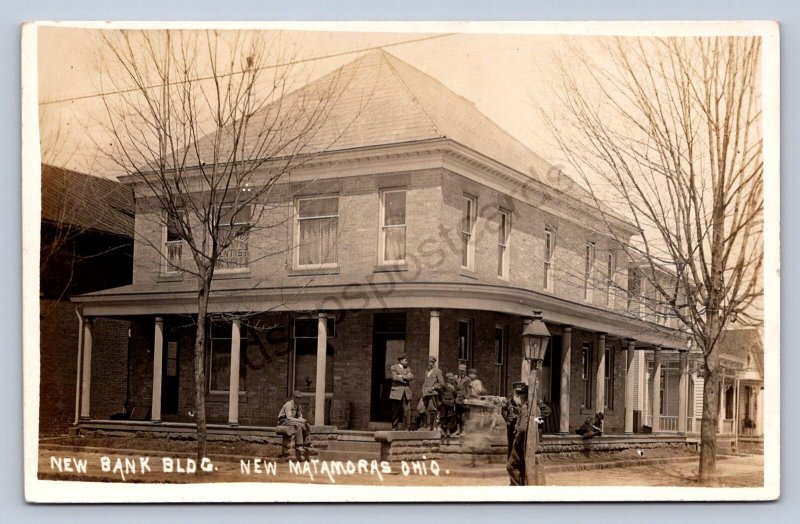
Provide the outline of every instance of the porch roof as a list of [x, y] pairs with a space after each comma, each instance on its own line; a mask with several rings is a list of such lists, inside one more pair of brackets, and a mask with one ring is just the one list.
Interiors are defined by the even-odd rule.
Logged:
[[[570, 326], [620, 337], [635, 339], [639, 345], [657, 345], [666, 348], [684, 348], [685, 336], [679, 331], [629, 317], [621, 311], [612, 311], [530, 290], [490, 284], [453, 282], [415, 282], [353, 283], [341, 285], [293, 286], [263, 286], [248, 280], [224, 280], [214, 283], [209, 302], [209, 313], [238, 312], [321, 311], [417, 308], [428, 309], [456, 309], [492, 311], [525, 317], [531, 316], [533, 310], [542, 310], [546, 322]], [[74, 297], [73, 301], [83, 304], [84, 314], [88, 316], [123, 316], [165, 314], [197, 314], [196, 293], [177, 283], [135, 284]]]

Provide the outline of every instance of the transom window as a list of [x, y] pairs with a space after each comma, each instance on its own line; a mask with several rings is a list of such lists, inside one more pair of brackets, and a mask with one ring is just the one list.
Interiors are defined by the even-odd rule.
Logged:
[[465, 194], [462, 200], [462, 213], [461, 226], [462, 230], [461, 245], [461, 267], [470, 270], [474, 268], [474, 231], [476, 219], [476, 198]]
[[302, 198], [297, 200], [297, 223], [296, 234], [297, 246], [295, 258], [295, 267], [335, 267], [337, 263], [337, 243], [339, 208], [339, 196], [323, 197]]
[[380, 263], [398, 263], [405, 262], [406, 258], [406, 197], [407, 193], [405, 189], [394, 189], [381, 191], [380, 246]]
[[544, 244], [544, 268], [543, 272], [544, 276], [543, 286], [546, 291], [553, 291], [554, 284], [553, 263], [554, 259], [555, 237], [555, 232], [551, 229], [545, 229]]
[[506, 280], [509, 276], [509, 257], [508, 248], [510, 233], [510, 214], [508, 211], [501, 209], [499, 213], [498, 246], [498, 257], [497, 276]]

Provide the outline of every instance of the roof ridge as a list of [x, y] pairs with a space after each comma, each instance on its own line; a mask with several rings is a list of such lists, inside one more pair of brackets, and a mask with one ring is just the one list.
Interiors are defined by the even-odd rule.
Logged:
[[[388, 66], [400, 82], [415, 104], [419, 107], [438, 135], [443, 138], [448, 138], [437, 124], [435, 120], [420, 101], [413, 91], [408, 85], [394, 65], [388, 57], [390, 57], [395, 60], [400, 60], [386, 51], [382, 48], [380, 48], [381, 58]], [[422, 74], [431, 78], [430, 75], [425, 75], [424, 72], [417, 70]]]

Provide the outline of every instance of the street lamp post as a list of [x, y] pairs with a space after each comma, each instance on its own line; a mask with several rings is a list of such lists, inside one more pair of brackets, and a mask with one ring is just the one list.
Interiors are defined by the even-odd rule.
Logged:
[[541, 365], [544, 358], [551, 335], [542, 319], [542, 311], [533, 311], [533, 321], [527, 325], [522, 334], [523, 349], [525, 358], [530, 364], [530, 372], [528, 376], [528, 405], [529, 413], [525, 453], [525, 477], [527, 485], [545, 485], [545, 480], [543, 467], [537, 467], [537, 453], [539, 446], [539, 436], [537, 419], [540, 417], [538, 388]]

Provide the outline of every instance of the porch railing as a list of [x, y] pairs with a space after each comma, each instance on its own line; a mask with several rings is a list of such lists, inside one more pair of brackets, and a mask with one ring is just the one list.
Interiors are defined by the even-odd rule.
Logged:
[[732, 434], [734, 431], [734, 420], [732, 419], [726, 419], [722, 421], [722, 428], [721, 433], [726, 434]]
[[678, 416], [669, 416], [661, 415], [659, 418], [660, 425], [659, 430], [663, 432], [677, 432], [678, 426]]

